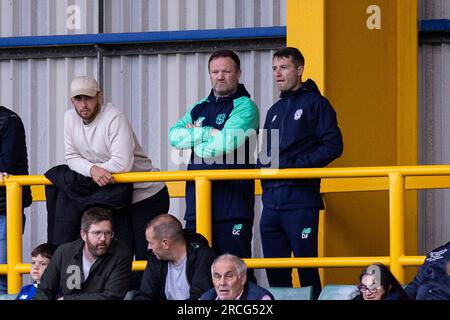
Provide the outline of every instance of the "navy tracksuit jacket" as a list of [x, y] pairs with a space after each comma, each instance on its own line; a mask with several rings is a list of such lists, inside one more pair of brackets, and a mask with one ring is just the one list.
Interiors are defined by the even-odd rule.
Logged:
[[[260, 153], [258, 164], [261, 168], [305, 168], [324, 167], [342, 154], [343, 146], [342, 135], [337, 123], [336, 113], [326, 98], [321, 95], [315, 83], [311, 80], [307, 80], [302, 87], [295, 91], [282, 92], [279, 100], [268, 110], [263, 132], [266, 149]], [[262, 198], [264, 207], [260, 227], [264, 257], [290, 257], [292, 251], [296, 257], [312, 257], [317, 256], [318, 213], [323, 207], [323, 203], [320, 193], [320, 179], [293, 179], [277, 180], [262, 180], [263, 194]], [[270, 286], [292, 286], [291, 269], [266, 269]], [[299, 270], [300, 281], [302, 286], [312, 285], [315, 298], [319, 295], [321, 285], [317, 269], [303, 269]]]
[[[299, 90], [293, 92], [289, 91], [281, 93], [280, 99], [268, 111], [264, 127], [267, 133], [263, 133], [267, 138], [267, 153], [260, 153], [259, 162], [259, 167], [290, 168], [315, 168], [324, 167], [342, 154], [343, 144], [341, 132], [337, 124], [336, 113], [326, 98], [321, 95], [314, 81], [308, 79]], [[320, 179], [292, 179], [276, 180], [262, 180], [264, 206], [275, 209], [323, 208], [323, 203], [320, 194]], [[271, 139], [271, 130], [279, 130], [278, 146]], [[278, 152], [279, 156], [278, 161], [271, 151], [272, 145]], [[280, 189], [284, 192], [276, 192], [270, 197], [266, 191]]]
[[435, 249], [428, 254], [424, 263], [420, 268], [415, 278], [405, 289], [409, 297], [416, 300], [450, 300], [450, 242], [447, 242], [446, 244]]

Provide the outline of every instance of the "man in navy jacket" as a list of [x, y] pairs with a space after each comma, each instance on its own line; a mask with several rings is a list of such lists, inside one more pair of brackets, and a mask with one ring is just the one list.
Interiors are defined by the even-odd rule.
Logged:
[[418, 273], [414, 279], [405, 289], [406, 292], [411, 299], [420, 300], [450, 300], [450, 242], [447, 242], [446, 244], [435, 249], [428, 254], [423, 265], [419, 269]]
[[[0, 182], [4, 182], [4, 178], [8, 178], [9, 175], [28, 175], [28, 162], [25, 131], [23, 123], [20, 117], [13, 111], [3, 106], [0, 106]], [[7, 250], [6, 227], [6, 187], [0, 187], [0, 264], [6, 263]], [[22, 188], [22, 204], [23, 208], [30, 206], [32, 201], [30, 188], [26, 186]], [[7, 286], [6, 276], [2, 275], [0, 278], [0, 295], [7, 292]], [[23, 223], [23, 227], [25, 224], [25, 215], [22, 215]]]
[[[301, 81], [304, 68], [304, 57], [297, 48], [287, 47], [276, 52], [273, 57], [273, 73], [278, 88], [281, 92], [280, 99], [268, 111], [264, 127], [265, 131], [267, 152], [260, 154], [259, 163], [260, 167], [281, 168], [305, 168], [324, 167], [342, 154], [343, 146], [342, 135], [337, 123], [336, 113], [326, 98], [321, 95], [313, 80]], [[317, 253], [319, 210], [324, 208], [320, 192], [320, 179], [295, 179], [273, 180], [262, 180], [263, 194], [263, 210], [260, 225], [263, 252], [265, 257], [291, 257], [292, 251], [295, 257], [316, 257]], [[301, 286], [313, 286], [313, 296], [318, 297], [321, 287], [317, 268], [300, 268], [299, 273]], [[291, 287], [292, 282], [290, 269], [266, 269], [270, 286]], [[276, 132], [278, 132], [278, 139], [274, 138]]]

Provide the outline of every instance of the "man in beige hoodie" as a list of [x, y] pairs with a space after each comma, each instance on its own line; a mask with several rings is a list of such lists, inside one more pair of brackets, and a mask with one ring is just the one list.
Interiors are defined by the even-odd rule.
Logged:
[[[70, 169], [80, 174], [91, 178], [101, 187], [115, 182], [112, 174], [128, 172], [154, 172], [160, 170], [152, 166], [151, 161], [144, 152], [138, 141], [129, 121], [119, 109], [110, 103], [102, 105], [102, 93], [95, 79], [87, 76], [79, 76], [72, 79], [70, 96], [73, 107], [65, 113], [64, 124], [65, 158]], [[147, 255], [147, 242], [145, 238], [145, 226], [156, 215], [169, 212], [169, 195], [164, 182], [134, 183], [132, 206], [123, 208], [114, 214], [114, 221], [116, 238], [120, 239], [127, 244], [135, 255], [136, 260], [145, 260]]]

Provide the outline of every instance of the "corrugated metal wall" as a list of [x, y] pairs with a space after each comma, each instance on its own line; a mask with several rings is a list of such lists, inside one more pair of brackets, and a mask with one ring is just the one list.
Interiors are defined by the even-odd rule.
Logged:
[[[185, 113], [187, 107], [207, 95], [211, 88], [207, 71], [207, 61], [210, 53], [166, 54], [104, 57], [104, 85], [105, 101], [112, 102], [122, 109], [130, 120], [141, 144], [156, 166], [164, 170], [183, 170], [186, 166], [174, 164], [170, 159], [171, 148], [167, 137], [169, 127]], [[93, 58], [59, 58], [61, 59], [0, 60], [0, 104], [10, 107], [22, 116], [26, 130], [31, 174], [42, 174], [51, 167], [64, 162], [63, 129], [63, 113], [71, 106], [68, 98], [70, 81], [76, 75], [97, 75], [97, 60]], [[105, 32], [129, 32], [165, 30], [271, 26], [285, 25], [285, 0], [184, 0], [105, 0]], [[98, 1], [32, 0], [0, 0], [0, 36], [44, 35], [98, 32]], [[278, 98], [278, 92], [272, 79], [271, 63], [273, 51], [238, 51], [241, 59], [242, 74], [241, 79], [260, 108], [262, 122], [268, 108]], [[33, 247], [46, 240], [46, 209], [44, 203], [35, 203], [26, 212], [27, 220], [24, 237], [24, 261], [30, 261], [29, 254]], [[68, 30], [65, 25], [67, 7], [75, 4], [81, 8], [82, 23], [80, 30]], [[261, 208], [259, 199], [255, 208], [258, 217], [255, 222], [254, 256], [262, 256], [259, 238], [259, 215]], [[181, 218], [184, 212], [184, 198], [171, 201], [171, 213]]]
[[[285, 0], [104, 0], [105, 5], [104, 16], [104, 32], [110, 33], [179, 30], [215, 29], [249, 27], [282, 26], [286, 25], [285, 17], [286, 5]], [[19, 36], [98, 33], [98, 23], [99, 1], [92, 0], [0, 0], [0, 36], [4, 37]], [[80, 19], [76, 25], [74, 19]], [[68, 23], [71, 27], [67, 27]]]
[[[450, 43], [427, 43], [426, 41], [419, 46], [419, 127], [420, 137], [419, 141], [420, 159], [420, 164], [450, 164], [450, 115]], [[450, 190], [428, 190], [420, 192], [420, 210], [419, 233], [421, 237], [420, 244], [423, 254], [450, 240]], [[450, 0], [435, 0], [431, 1], [421, 0], [419, 6], [420, 19], [450, 19]]]
[[216, 29], [246, 27], [279, 26], [285, 24], [285, 0], [279, 0], [156, 0], [106, 0], [110, 4], [105, 13], [105, 32], [128, 32], [151, 31], [206, 29]]
[[[98, 0], [0, 0], [0, 36], [4, 37], [21, 36], [54, 35], [96, 33], [98, 32]], [[73, 18], [77, 19], [75, 22]]]
[[419, 0], [419, 19], [423, 20], [434, 19], [449, 19], [450, 15], [450, 1], [446, 0]]

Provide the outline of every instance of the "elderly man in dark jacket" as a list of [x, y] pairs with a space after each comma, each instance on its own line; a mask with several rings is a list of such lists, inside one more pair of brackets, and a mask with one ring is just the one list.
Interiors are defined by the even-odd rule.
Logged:
[[181, 223], [175, 217], [168, 214], [162, 214], [151, 220], [146, 229], [146, 236], [150, 253], [139, 292], [134, 299], [139, 300], [196, 300], [206, 291], [213, 287], [211, 279], [208, 275], [212, 263], [216, 255], [214, 251], [208, 246], [208, 242], [202, 235], [183, 231]]
[[87, 209], [82, 218], [81, 227], [81, 239], [61, 245], [56, 251], [43, 275], [35, 296], [35, 300], [106, 300], [123, 299], [129, 288], [129, 282], [131, 277], [132, 257], [131, 253], [127, 247], [119, 241], [113, 239], [112, 220], [109, 210], [97, 207]]

